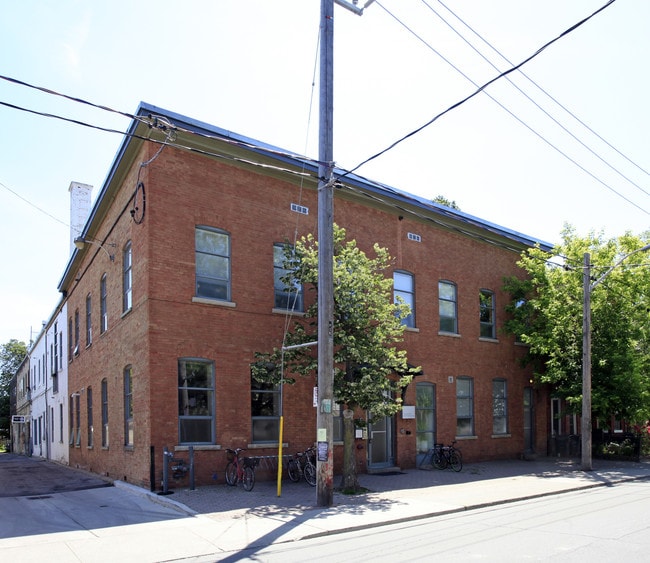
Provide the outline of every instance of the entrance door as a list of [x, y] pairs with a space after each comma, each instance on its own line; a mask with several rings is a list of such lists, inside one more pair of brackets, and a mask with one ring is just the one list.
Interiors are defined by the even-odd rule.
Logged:
[[376, 469], [384, 467], [390, 467], [394, 465], [393, 436], [393, 417], [385, 417], [374, 420], [368, 427], [368, 465], [369, 469]]
[[426, 382], [416, 384], [416, 418], [417, 466], [419, 467], [429, 450], [433, 448], [436, 440], [436, 390], [434, 384]]
[[533, 393], [533, 389], [527, 386], [524, 390], [524, 418], [523, 422], [524, 438], [524, 451], [530, 452], [534, 452], [535, 447], [534, 440], [534, 416]]

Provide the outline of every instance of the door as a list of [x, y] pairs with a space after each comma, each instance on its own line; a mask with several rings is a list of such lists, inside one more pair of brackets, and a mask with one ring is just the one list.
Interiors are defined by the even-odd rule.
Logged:
[[393, 436], [393, 417], [384, 417], [376, 419], [368, 425], [368, 465], [369, 469], [375, 469], [385, 467], [390, 467], [394, 465]]
[[524, 418], [523, 422], [524, 438], [524, 451], [529, 452], [534, 452], [535, 447], [534, 440], [534, 414], [533, 393], [533, 389], [530, 387], [524, 387]]
[[427, 382], [423, 382], [416, 385], [416, 433], [417, 453], [416, 464], [419, 467], [428, 451], [433, 448], [436, 440], [436, 406], [435, 385]]

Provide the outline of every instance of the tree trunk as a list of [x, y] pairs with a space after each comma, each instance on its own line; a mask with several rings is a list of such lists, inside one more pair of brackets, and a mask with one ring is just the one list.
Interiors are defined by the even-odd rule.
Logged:
[[355, 433], [353, 415], [353, 411], [349, 409], [344, 409], [343, 414], [344, 446], [343, 465], [343, 473], [341, 483], [341, 489], [346, 492], [354, 492], [360, 489], [357, 477], [356, 462], [355, 437]]

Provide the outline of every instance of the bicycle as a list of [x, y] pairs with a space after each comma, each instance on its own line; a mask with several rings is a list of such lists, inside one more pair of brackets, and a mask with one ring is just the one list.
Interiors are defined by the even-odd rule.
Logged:
[[442, 470], [448, 467], [457, 472], [462, 471], [462, 456], [460, 451], [455, 447], [456, 441], [454, 440], [450, 445], [446, 446], [443, 444], [435, 444], [432, 453], [432, 465], [438, 469]]
[[296, 482], [300, 480], [301, 474], [307, 483], [312, 486], [316, 486], [317, 481], [315, 449], [313, 446], [308, 448], [303, 452], [298, 453], [288, 461], [287, 470], [288, 475], [291, 481]]
[[245, 450], [242, 448], [230, 449], [226, 448], [228, 461], [225, 471], [225, 479], [227, 484], [234, 487], [238, 482], [242, 482], [243, 486], [246, 491], [251, 491], [255, 483], [255, 468], [260, 460], [246, 457], [240, 457], [240, 453]]

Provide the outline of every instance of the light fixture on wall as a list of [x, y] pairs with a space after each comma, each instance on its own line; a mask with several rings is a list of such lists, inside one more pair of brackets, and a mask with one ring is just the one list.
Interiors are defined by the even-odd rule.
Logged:
[[[108, 251], [102, 243], [96, 240], [86, 237], [79, 236], [73, 240], [76, 249], [83, 250], [86, 244], [93, 244], [99, 246], [107, 255], [113, 263], [115, 256]], [[112, 248], [116, 247], [116, 243], [106, 243], [106, 245]]]

